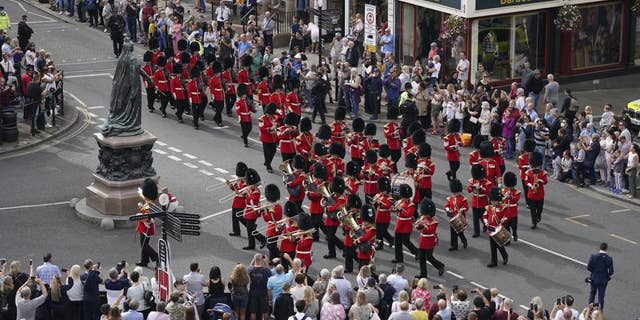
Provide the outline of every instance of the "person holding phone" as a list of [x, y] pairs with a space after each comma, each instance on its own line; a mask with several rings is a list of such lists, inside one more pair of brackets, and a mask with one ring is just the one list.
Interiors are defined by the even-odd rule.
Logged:
[[[15, 303], [17, 310], [17, 315], [16, 319], [35, 320], [36, 309], [45, 302], [48, 295], [48, 292], [43, 281], [33, 276], [33, 272], [31, 272], [31, 280], [24, 283], [17, 291], [15, 299]], [[30, 288], [31, 284], [33, 280], [38, 286], [42, 294], [36, 298], [31, 299], [33, 295]]]

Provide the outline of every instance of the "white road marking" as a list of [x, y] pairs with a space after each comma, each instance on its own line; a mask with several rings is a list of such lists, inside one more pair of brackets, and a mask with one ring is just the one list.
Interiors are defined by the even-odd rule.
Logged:
[[199, 171], [199, 172], [207, 176], [211, 176], [215, 174], [213, 173], [212, 173], [206, 170], [202, 169], [200, 170]]
[[103, 109], [106, 107], [102, 106], [90, 106], [92, 107], [87, 107], [88, 110], [99, 109]]
[[[34, 24], [40, 24], [56, 22], [53, 20], [40, 20], [38, 21], [29, 21], [28, 23], [29, 25]], [[19, 23], [17, 22], [13, 22], [15, 23], [11, 23], [11, 25], [16, 25]], [[50, 30], [48, 30], [44, 32], [50, 32]]]
[[[36, 13], [32, 11], [28, 11], [29, 14], [37, 16], [45, 19], [49, 22], [55, 22], [55, 20], [50, 18], [50, 17]], [[33, 22], [29, 22], [30, 25]], [[25, 11], [27, 11], [26, 9]]]
[[212, 166], [212, 164], [204, 160], [199, 160], [201, 161], [197, 161], [201, 164], [207, 166]]
[[529, 307], [523, 305], [519, 305], [519, 307], [526, 311], [530, 310], [529, 309]]
[[65, 201], [61, 202], [47, 203], [42, 204], [24, 205], [18, 206], [6, 207], [0, 208], [0, 211], [11, 210], [29, 208], [43, 207], [50, 206], [60, 205], [65, 204], [69, 204], [69, 201]]
[[482, 285], [477, 283], [477, 282], [472, 281], [469, 283], [481, 289], [486, 289], [488, 288]]
[[169, 147], [168, 149], [172, 151], [177, 153], [181, 153], [182, 151], [183, 150], [173, 147]]
[[98, 118], [98, 115], [94, 113], [90, 112], [87, 112], [88, 115], [94, 118]]
[[81, 78], [94, 77], [109, 76], [112, 74], [106, 73], [98, 73], [96, 74], [88, 74], [76, 75], [66, 76], [63, 78], [68, 79]]
[[449, 274], [459, 279], [464, 279], [464, 277], [460, 275], [450, 271], [445, 271]]
[[[25, 8], [21, 2], [13, 0], [9, 0], [17, 4], [23, 11], [28, 12]], [[31, 23], [30, 21], [29, 23]]]
[[105, 128], [104, 127], [103, 125], [97, 125], [96, 128], [101, 130]]
[[154, 142], [158, 145], [161, 146], [166, 146], [167, 144], [163, 142], [158, 140], [159, 141]]
[[226, 129], [230, 127], [227, 126], [219, 127], [215, 126], [217, 127], [211, 127], [211, 129], [216, 130]]
[[638, 244], [637, 242], [626, 238], [615, 234], [609, 234], [610, 236], [621, 240], [624, 241], [628, 242], [632, 244]]
[[168, 153], [166, 152], [165, 151], [160, 149], [154, 149], [156, 148], [152, 149], [152, 151], [162, 155], [166, 155]]
[[230, 173], [226, 170], [221, 168], [215, 168], [215, 170], [223, 174], [225, 174]]
[[195, 169], [199, 168], [199, 167], [193, 164], [188, 162], [185, 162], [182, 164], [190, 168]]
[[187, 153], [185, 153], [182, 155], [188, 158], [194, 160], [192, 159], [197, 159], [197, 157]]
[[226, 182], [226, 179], [225, 179], [221, 177], [216, 177], [215, 179], [221, 182]]
[[183, 160], [173, 155], [169, 155], [171, 156], [168, 156], [168, 158], [173, 160], [176, 161], [181, 161]]
[[200, 218], [200, 221], [204, 221], [217, 216], [227, 213], [231, 211], [231, 208], [215, 213], [211, 214], [207, 216], [203, 217]]
[[87, 105], [81, 100], [76, 96], [68, 90], [65, 90], [66, 95], [67, 94], [77, 101], [82, 107], [87, 108]]
[[519, 238], [518, 243], [523, 243], [556, 256], [562, 258], [566, 260], [571, 261], [586, 267], [588, 265], [587, 264], [583, 262], [552, 250], [545, 248], [527, 241], [521, 238]]
[[612, 213], [619, 213], [624, 212], [631, 211], [631, 209], [619, 209], [621, 210], [616, 210], [610, 212]]
[[101, 121], [105, 122], [106, 120], [106, 118], [102, 117], [98, 118], [99, 121]]

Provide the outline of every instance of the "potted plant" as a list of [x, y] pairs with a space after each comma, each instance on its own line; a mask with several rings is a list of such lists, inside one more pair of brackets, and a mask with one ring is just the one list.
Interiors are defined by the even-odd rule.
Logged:
[[460, 36], [464, 36], [466, 32], [468, 25], [466, 19], [462, 17], [454, 15], [450, 15], [444, 20], [441, 34], [441, 38], [449, 41], [454, 42]]
[[581, 10], [577, 6], [573, 5], [563, 5], [558, 11], [554, 20], [554, 23], [559, 30], [565, 32], [572, 32], [576, 31], [580, 29], [582, 24], [582, 17]]

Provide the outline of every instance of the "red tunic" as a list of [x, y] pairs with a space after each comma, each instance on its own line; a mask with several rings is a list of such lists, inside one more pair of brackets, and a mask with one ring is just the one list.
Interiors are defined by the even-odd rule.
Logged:
[[413, 219], [416, 208], [414, 203], [410, 201], [405, 201], [404, 199], [400, 199], [401, 203], [400, 205], [401, 209], [397, 214], [397, 217], [395, 227], [395, 233], [402, 234], [411, 234], [413, 227]]
[[414, 144], [413, 145], [412, 137], [407, 137], [403, 140], [402, 145], [403, 155], [406, 160], [407, 153], [408, 154], [410, 149], [413, 148]]
[[167, 93], [170, 91], [168, 76], [165, 69], [163, 68], [159, 68], [153, 75], [153, 80], [155, 85], [158, 90], [162, 92]]
[[362, 148], [362, 146], [360, 142], [365, 139], [363, 133], [359, 132], [356, 132], [349, 134], [346, 140], [347, 147], [348, 145], [349, 147], [350, 155], [352, 160], [357, 159], [363, 159], [364, 157], [364, 152]]
[[377, 173], [381, 176], [385, 176], [390, 179], [392, 174], [393, 174], [393, 162], [391, 159], [385, 158], [379, 158], [375, 165], [375, 169]]
[[499, 180], [502, 176], [499, 165], [498, 164], [493, 158], [487, 158], [489, 159], [484, 159], [480, 160], [479, 164], [483, 166], [485, 170], [487, 179], [491, 180], [494, 185], [497, 185]]
[[[307, 196], [310, 200], [309, 211], [311, 215], [315, 215], [317, 214], [321, 215], [324, 213], [324, 209], [320, 204], [322, 197], [323, 196], [319, 193], [311, 191], [307, 191]], [[323, 184], [323, 182], [316, 179], [315, 181], [314, 179], [314, 184], [316, 187], [316, 191], [319, 186]]]
[[251, 110], [244, 99], [240, 99], [235, 103], [236, 113], [241, 123], [251, 123]]
[[149, 81], [147, 77], [142, 77], [142, 79], [145, 85], [145, 88], [154, 88], [154, 85], [153, 80], [154, 74], [152, 65], [145, 64], [141, 69], [142, 71], [143, 72], [151, 78], [151, 81]]
[[212, 66], [210, 66], [205, 69], [205, 76], [210, 79], [210, 78], [214, 76], [216, 74], [213, 71], [213, 70]]
[[472, 193], [472, 208], [484, 208], [488, 203], [488, 194], [493, 185], [491, 181], [487, 179], [478, 180], [471, 178], [473, 179], [469, 179], [469, 185], [467, 188], [467, 192]]
[[529, 163], [529, 154], [527, 153], [522, 153], [518, 158], [518, 166], [520, 173], [520, 178], [523, 182], [525, 179], [525, 175], [530, 166]]
[[437, 235], [437, 231], [438, 221], [430, 217], [422, 216], [416, 224], [416, 229], [420, 231], [418, 243], [418, 248], [427, 250], [432, 249], [435, 247], [438, 241]]
[[182, 86], [181, 79], [177, 77], [175, 77], [170, 80], [170, 91], [172, 96], [174, 100], [184, 100], [188, 97], [187, 96], [185, 92], [185, 88]]
[[311, 266], [312, 262], [312, 254], [313, 236], [309, 234], [302, 236], [302, 238], [296, 241], [296, 253], [295, 257], [301, 260], [304, 264], [307, 269]]
[[261, 194], [260, 190], [256, 187], [252, 187], [248, 192], [245, 199], [244, 220], [257, 220], [260, 216], [260, 212], [253, 209], [260, 206], [260, 198]]
[[210, 77], [209, 84], [209, 89], [214, 101], [223, 101], [224, 99], [224, 89], [222, 77], [219, 75], [214, 75]]
[[[545, 195], [544, 191], [544, 187], [548, 182], [546, 171], [539, 169], [529, 169], [525, 174], [525, 183], [528, 187], [527, 198], [533, 200], [543, 200]], [[534, 190], [533, 186], [537, 183], [537, 190]]]
[[505, 214], [503, 205], [497, 204], [499, 205], [489, 205], [485, 207], [485, 212], [482, 217], [483, 221], [487, 227], [487, 233], [493, 233], [498, 226], [502, 226], [505, 221], [503, 221], [504, 215]]
[[267, 115], [263, 115], [258, 119], [259, 125], [259, 137], [261, 142], [268, 143], [277, 143], [278, 139], [276, 131], [277, 124], [273, 116]]
[[364, 226], [362, 229], [365, 233], [360, 237], [356, 239], [357, 244], [368, 243], [372, 248], [367, 252], [363, 252], [360, 246], [358, 246], [357, 254], [357, 258], [361, 260], [370, 260], [374, 257], [375, 252], [373, 248], [375, 244], [376, 236], [376, 228], [374, 225]]
[[292, 242], [288, 236], [288, 234], [290, 234], [300, 229], [296, 226], [288, 222], [283, 231], [283, 235], [281, 239], [280, 244], [279, 251], [282, 253], [291, 253], [295, 252], [296, 249], [296, 245]]
[[263, 81], [258, 84], [257, 89], [257, 93], [259, 101], [262, 106], [266, 106], [270, 101], [270, 95], [271, 95], [268, 83], [267, 81]]
[[358, 194], [358, 191], [361, 183], [359, 179], [356, 177], [351, 176], [347, 176], [344, 180], [345, 180], [345, 184], [346, 188], [345, 187], [345, 192], [347, 195], [354, 194]]
[[240, 209], [245, 208], [245, 195], [243, 194], [238, 194], [237, 191], [239, 191], [243, 189], [243, 188], [247, 186], [243, 179], [239, 179], [229, 185], [230, 189], [236, 193], [236, 194], [233, 199], [232, 206], [232, 208], [236, 209]]
[[521, 191], [514, 188], [505, 188], [502, 190], [503, 196], [503, 204], [505, 208], [505, 215], [508, 219], [512, 219], [517, 217], [518, 213], [518, 203], [521, 196]]
[[247, 96], [252, 96], [253, 94], [253, 83], [250, 76], [250, 72], [246, 69], [243, 69], [238, 72], [237, 79], [238, 84], [243, 83], [247, 86]]
[[[137, 221], [136, 232], [139, 234], [144, 234], [148, 236], [153, 236], [155, 233], [155, 224], [153, 219], [148, 219], [146, 220], [139, 220]], [[149, 209], [143, 209], [139, 214], [143, 215], [146, 214], [150, 214]]]
[[400, 128], [397, 123], [391, 122], [384, 125], [384, 133], [386, 140], [387, 145], [389, 145], [390, 150], [400, 150], [402, 146], [401, 145], [400, 135], [399, 132]]
[[227, 86], [226, 94], [232, 95], [236, 95], [235, 86], [231, 83], [235, 83], [236, 82], [233, 78], [231, 71], [224, 71], [222, 74], [222, 76]]
[[429, 158], [419, 158], [418, 161], [418, 166], [415, 174], [414, 175], [418, 188], [425, 189], [432, 189], [432, 177], [435, 172], [435, 163]]
[[271, 237], [278, 236], [281, 231], [277, 230], [275, 222], [281, 220], [283, 215], [282, 208], [281, 204], [274, 204], [273, 208], [269, 209], [262, 210], [262, 216], [264, 220], [267, 224], [267, 228], [265, 232], [265, 237]]
[[452, 218], [458, 214], [462, 214], [466, 219], [466, 212], [468, 211], [469, 207], [468, 203], [464, 195], [460, 194], [456, 195], [455, 194], [448, 197], [444, 207], [448, 217]]
[[332, 133], [331, 136], [331, 142], [338, 142], [345, 146], [346, 134], [348, 130], [348, 124], [343, 120], [335, 121], [330, 124], [330, 125]]
[[377, 181], [379, 174], [376, 169], [376, 165], [374, 164], [365, 163], [364, 167], [362, 169], [364, 189], [364, 193], [367, 195], [374, 195], [378, 193]]
[[292, 91], [287, 94], [285, 98], [285, 103], [287, 111], [288, 114], [288, 112], [292, 112], [298, 115], [300, 117], [302, 113], [301, 104], [299, 101], [298, 96], [295, 92]]
[[189, 100], [191, 104], [198, 104], [202, 103], [203, 99], [204, 92], [199, 88], [199, 80], [192, 80], [187, 83], [187, 84], [186, 88]]
[[278, 126], [277, 135], [280, 142], [279, 146], [281, 153], [286, 154], [296, 154], [295, 143], [295, 139], [299, 134], [298, 129], [294, 126], [284, 125], [279, 127]]
[[[342, 206], [346, 204], [346, 196], [342, 195], [338, 197], [334, 197], [335, 199], [335, 204], [331, 206], [326, 207], [326, 211], [329, 212], [334, 212], [339, 210]], [[340, 226], [340, 222], [327, 216], [325, 219], [324, 224], [327, 227], [336, 227]]]
[[460, 153], [459, 148], [463, 145], [459, 133], [453, 133], [445, 136], [444, 139], [444, 148], [447, 154], [447, 161], [460, 161]]
[[[321, 163], [325, 166], [327, 173], [327, 181], [332, 181], [335, 176], [336, 176], [337, 170], [335, 162], [330, 158], [325, 156], [326, 157], [318, 158], [317, 161]], [[310, 172], [314, 171], [313, 170], [313, 167], [312, 166]]]
[[377, 152], [380, 145], [378, 140], [372, 137], [365, 137], [365, 139], [361, 139], [361, 148], [364, 155], [367, 151], [372, 150]]
[[275, 92], [270, 95], [270, 99], [269, 102], [272, 103], [276, 104], [276, 114], [279, 119], [284, 119], [287, 113], [286, 108], [285, 101], [285, 97], [284, 93], [280, 92]]
[[334, 171], [334, 176], [338, 176], [341, 177], [344, 175], [345, 169], [345, 163], [343, 159], [339, 157], [335, 156], [330, 156], [329, 159], [333, 165]]
[[293, 173], [295, 174], [295, 178], [287, 184], [287, 188], [288, 187], [292, 188], [300, 186], [300, 191], [298, 195], [294, 197], [290, 192], [288, 199], [290, 201], [294, 202], [303, 201], [305, 196], [305, 190], [303, 184], [304, 180], [304, 176], [301, 174], [304, 173], [298, 170], [297, 170]]
[[393, 204], [393, 200], [391, 196], [387, 193], [378, 193], [378, 198], [376, 201], [376, 208], [375, 223], [380, 223], [389, 224], [391, 220], [391, 214], [390, 209]]
[[480, 152], [477, 150], [473, 150], [469, 155], [469, 164], [472, 166], [476, 164], [479, 164], [482, 158], [481, 159]]
[[308, 161], [310, 160], [310, 155], [311, 149], [314, 143], [314, 135], [308, 132], [307, 133], [303, 133], [299, 135], [295, 138], [296, 153], [301, 155], [303, 157]]
[[159, 57], [164, 55], [163, 52], [159, 51], [153, 51], [152, 58], [151, 62], [152, 62], [153, 65], [157, 65], [158, 56]]
[[503, 153], [506, 151], [506, 141], [505, 139], [501, 137], [496, 137], [498, 138], [492, 138], [491, 142], [494, 152], [494, 156], [492, 157], [496, 162], [499, 165], [505, 165]]
[[165, 67], [167, 71], [171, 74], [173, 74], [173, 67], [174, 63], [170, 61], [167, 61], [167, 63]]

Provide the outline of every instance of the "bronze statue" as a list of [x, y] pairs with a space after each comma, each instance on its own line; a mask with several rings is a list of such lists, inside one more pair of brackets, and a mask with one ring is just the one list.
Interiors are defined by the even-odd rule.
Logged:
[[141, 135], [144, 131], [141, 126], [141, 93], [140, 70], [140, 61], [133, 55], [134, 45], [130, 39], [126, 38], [117, 64], [112, 83], [112, 87], [109, 116], [101, 133], [106, 137], [120, 136], [118, 137]]

